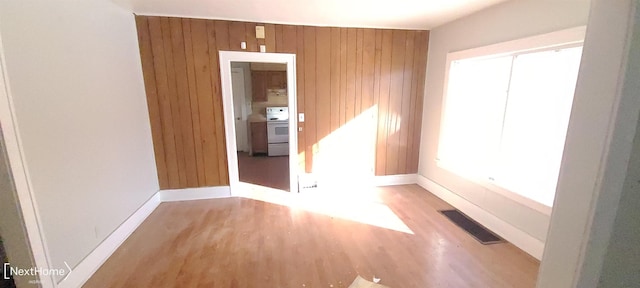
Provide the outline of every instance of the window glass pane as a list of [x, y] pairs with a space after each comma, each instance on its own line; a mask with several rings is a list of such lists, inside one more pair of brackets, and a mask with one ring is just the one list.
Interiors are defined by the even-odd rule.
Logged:
[[443, 166], [459, 174], [471, 177], [486, 176], [486, 167], [491, 160], [499, 143], [500, 136], [512, 57], [500, 57], [496, 58], [477, 60], [465, 60], [452, 62], [450, 68], [447, 91], [445, 101], [444, 115], [439, 142], [438, 158]]
[[498, 185], [548, 206], [552, 206], [555, 193], [567, 129], [581, 56], [582, 47], [541, 52], [518, 55], [514, 60], [500, 149], [493, 177]]

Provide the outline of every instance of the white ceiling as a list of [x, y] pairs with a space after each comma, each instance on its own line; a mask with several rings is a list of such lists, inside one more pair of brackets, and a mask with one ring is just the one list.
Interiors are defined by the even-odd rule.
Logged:
[[254, 22], [312, 25], [320, 26], [359, 27], [413, 29], [430, 29], [488, 7], [508, 0], [351, 0], [112, 0], [137, 14], [144, 15], [179, 16], [184, 17], [249, 21]]

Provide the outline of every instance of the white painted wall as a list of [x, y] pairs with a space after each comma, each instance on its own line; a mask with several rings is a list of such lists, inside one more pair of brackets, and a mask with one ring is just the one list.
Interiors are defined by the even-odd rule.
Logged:
[[639, 2], [635, 0], [593, 0], [586, 36], [583, 55], [565, 149], [547, 243], [541, 265], [538, 287], [637, 287], [639, 279], [638, 264], [640, 260], [638, 208], [640, 204], [638, 123], [640, 110], [640, 23]]
[[39, 0], [7, 0], [0, 2], [0, 28], [11, 95], [14, 104], [18, 134], [21, 141], [26, 167], [51, 263], [54, 268], [64, 268], [64, 261], [74, 267], [116, 228], [159, 189], [157, 178], [134, 19], [133, 15], [107, 0], [63, 0], [59, 1]]
[[[640, 170], [640, 119], [637, 107], [631, 113], [635, 110], [638, 120], [630, 158], [626, 173], [624, 185], [613, 225], [613, 230], [609, 240], [601, 271], [598, 278], [598, 287], [631, 287], [640, 283], [639, 265], [640, 261], [640, 216]], [[627, 67], [625, 83], [623, 90], [626, 97], [635, 98], [636, 103], [640, 102], [640, 8], [640, 4], [636, 3], [633, 28], [633, 36], [629, 50], [630, 54], [627, 60]]]
[[546, 239], [550, 216], [525, 206], [506, 197], [455, 175], [437, 166], [436, 161], [441, 115], [446, 58], [447, 53], [518, 39], [587, 24], [589, 1], [583, 0], [550, 1], [526, 0], [506, 2], [436, 28], [431, 31], [427, 70], [420, 156], [419, 174], [448, 189], [495, 216], [532, 236], [542, 242]]
[[[640, 282], [640, 274], [638, 270], [640, 261], [640, 219], [640, 177], [640, 130], [636, 130], [631, 159], [627, 171], [622, 193], [609, 242], [604, 259], [598, 282], [598, 287], [632, 287]], [[639, 78], [638, 71], [640, 57], [636, 57], [636, 66], [635, 79]], [[636, 90], [628, 92], [634, 92], [637, 98], [640, 86], [636, 80]], [[640, 121], [636, 126], [640, 128]]]

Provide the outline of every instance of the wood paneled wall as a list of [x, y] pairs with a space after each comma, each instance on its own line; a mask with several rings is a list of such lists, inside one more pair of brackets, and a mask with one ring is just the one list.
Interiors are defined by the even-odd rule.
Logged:
[[227, 185], [228, 180], [218, 57], [218, 51], [241, 51], [240, 42], [247, 42], [247, 51], [259, 51], [259, 45], [266, 45], [267, 52], [297, 54], [297, 111], [305, 114], [305, 122], [300, 124], [299, 140], [298, 144], [305, 170], [311, 173], [317, 152], [317, 143], [364, 112], [374, 108], [377, 125], [375, 152], [375, 175], [388, 175], [417, 172], [428, 39], [429, 31], [320, 27], [264, 24], [266, 39], [255, 39], [255, 23], [163, 17], [136, 16], [143, 70], [159, 177], [161, 189]]

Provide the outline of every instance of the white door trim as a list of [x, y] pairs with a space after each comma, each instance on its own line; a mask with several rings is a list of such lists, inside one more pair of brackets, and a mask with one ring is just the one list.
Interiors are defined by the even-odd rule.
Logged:
[[[246, 105], [245, 101], [246, 101], [245, 97], [247, 92], [245, 88], [245, 83], [247, 79], [243, 68], [231, 68], [232, 73], [238, 73], [242, 76], [243, 80], [242, 84], [244, 91], [243, 96], [239, 97], [239, 101], [241, 108], [241, 115], [239, 115], [241, 121], [247, 119], [248, 115], [246, 115]], [[248, 146], [247, 132], [249, 127], [245, 124], [245, 131], [244, 139], [244, 143], [241, 143], [241, 147], [237, 147], [237, 151], [249, 151]], [[234, 117], [234, 125], [236, 123]], [[233, 99], [235, 102], [235, 95]], [[237, 117], [239, 116], [235, 115], [237, 119]]]
[[549, 231], [539, 271], [537, 287], [597, 287], [598, 283], [624, 186], [629, 161], [632, 151], [633, 136], [636, 132], [640, 102], [637, 96], [638, 69], [633, 69], [633, 64], [638, 63], [638, 55], [631, 48], [632, 43], [637, 43], [639, 21], [636, 12], [639, 6], [637, 0], [610, 1], [604, 0], [592, 0], [581, 64], [554, 205], [550, 221]]
[[242, 52], [231, 51], [219, 51], [220, 62], [221, 82], [227, 154], [231, 195], [236, 196], [242, 196], [242, 192], [239, 188], [239, 175], [237, 158], [234, 119], [231, 68], [231, 62], [250, 62], [273, 63], [281, 63], [287, 65], [287, 88], [289, 112], [289, 158], [290, 192], [298, 191], [297, 163], [298, 159], [297, 123], [296, 80], [295, 82], [296, 69], [296, 54], [274, 53]]
[[[24, 222], [25, 227], [34, 259], [35, 265], [44, 270], [52, 267], [44, 235], [41, 225], [39, 211], [33, 191], [24, 156], [13, 104], [13, 99], [10, 88], [9, 83], [1, 37], [0, 38], [0, 121], [7, 151], [8, 158]], [[55, 282], [52, 276], [48, 276], [39, 275], [40, 285], [45, 288], [51, 287], [55, 287]]]

